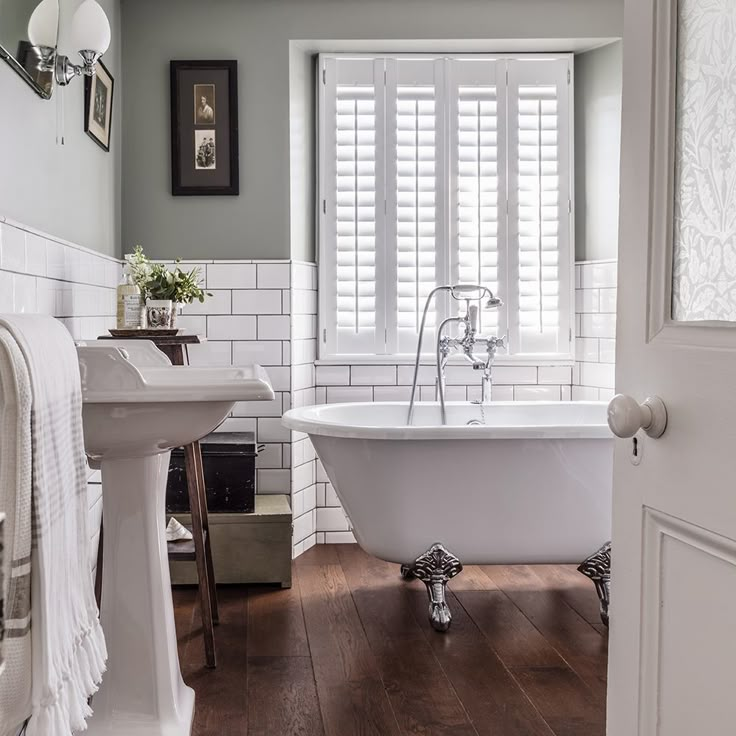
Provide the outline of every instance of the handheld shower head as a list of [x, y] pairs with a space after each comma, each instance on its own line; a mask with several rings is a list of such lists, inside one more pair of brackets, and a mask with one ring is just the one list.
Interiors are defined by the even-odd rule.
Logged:
[[485, 304], [485, 308], [497, 308], [503, 306], [503, 302], [500, 298], [496, 297], [488, 287], [479, 284], [461, 283], [450, 286], [449, 290], [453, 298], [457, 300], [470, 300], [481, 299], [486, 295], [489, 297]]
[[456, 284], [450, 287], [450, 291], [453, 298], [457, 300], [466, 299], [480, 299], [486, 289], [482, 285], [468, 284], [464, 284]]

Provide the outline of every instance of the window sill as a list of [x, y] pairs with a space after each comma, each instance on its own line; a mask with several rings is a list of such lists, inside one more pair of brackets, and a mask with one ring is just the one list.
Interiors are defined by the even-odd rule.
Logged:
[[[415, 356], [391, 355], [344, 355], [319, 358], [315, 361], [315, 366], [342, 365], [413, 365], [415, 361]], [[559, 355], [551, 356], [547, 355], [529, 356], [497, 356], [493, 363], [494, 366], [545, 366], [574, 366], [575, 360], [572, 355]], [[461, 355], [453, 355], [449, 360], [449, 364], [466, 364], [466, 360]], [[424, 355], [420, 361], [420, 365], [435, 365], [435, 359], [430, 355]], [[483, 357], [480, 352], [478, 357]]]

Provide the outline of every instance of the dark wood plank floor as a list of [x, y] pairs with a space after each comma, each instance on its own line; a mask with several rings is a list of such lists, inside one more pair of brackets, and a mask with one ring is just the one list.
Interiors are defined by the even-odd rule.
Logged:
[[194, 736], [601, 736], [605, 734], [605, 702], [607, 638], [598, 618], [597, 600], [591, 583], [569, 566], [470, 566], [450, 583], [449, 603], [455, 617], [449, 634], [436, 634], [427, 622], [427, 599], [423, 583], [400, 581], [398, 567], [370, 557], [353, 545], [328, 545], [312, 548], [294, 563], [294, 585], [289, 591], [265, 587], [221, 587], [220, 592], [220, 624], [216, 631], [219, 667], [206, 670], [195, 589], [181, 587], [174, 592], [176, 620], [183, 677], [198, 695]]

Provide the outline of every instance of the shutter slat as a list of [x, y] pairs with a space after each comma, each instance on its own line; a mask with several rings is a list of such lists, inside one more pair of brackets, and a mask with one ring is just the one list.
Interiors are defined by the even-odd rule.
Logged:
[[[415, 349], [420, 319], [426, 298], [436, 283], [437, 274], [436, 267], [438, 255], [436, 236], [437, 181], [436, 98], [434, 85], [426, 84], [396, 85], [396, 117], [388, 124], [394, 126], [396, 143], [395, 218], [396, 240], [395, 248], [396, 280], [396, 320], [400, 330], [397, 341], [399, 351], [407, 353]], [[430, 328], [435, 322], [433, 313], [429, 319]]]
[[[461, 282], [483, 284], [498, 293], [499, 205], [498, 199], [500, 189], [499, 170], [497, 89], [495, 85], [461, 86], [456, 89], [456, 130], [454, 157], [454, 167], [456, 174], [456, 188], [454, 205], [457, 280]], [[481, 329], [484, 334], [498, 333], [500, 320], [499, 311], [481, 311]]]
[[517, 263], [516, 286], [518, 297], [519, 350], [523, 352], [557, 352], [561, 341], [561, 276], [560, 243], [562, 194], [560, 190], [560, 116], [558, 84], [528, 84], [524, 82], [523, 71], [518, 69], [520, 83], [509, 92], [514, 96], [515, 120], [516, 128], [514, 132], [515, 204]]
[[352, 346], [360, 343], [363, 335], [368, 336], [375, 332], [376, 320], [376, 253], [377, 241], [376, 212], [377, 134], [375, 88], [372, 84], [338, 85], [336, 87], [335, 117], [333, 123], [334, 149], [334, 223], [335, 243], [334, 266], [337, 283], [335, 300], [338, 352], [342, 343]]

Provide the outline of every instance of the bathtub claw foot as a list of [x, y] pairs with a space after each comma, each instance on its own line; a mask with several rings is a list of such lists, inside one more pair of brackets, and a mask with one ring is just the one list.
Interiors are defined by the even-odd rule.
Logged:
[[[415, 561], [414, 565], [407, 572], [425, 583], [429, 598], [429, 617], [431, 625], [436, 631], [445, 632], [450, 628], [452, 616], [446, 601], [446, 587], [449, 580], [461, 572], [462, 566], [459, 560], [441, 545], [437, 543]], [[402, 566], [402, 577], [407, 578], [405, 570], [409, 566]]]
[[[452, 619], [452, 615], [446, 602], [443, 600], [440, 602], [430, 601], [429, 617], [431, 625], [435, 631], [443, 633], [448, 631], [450, 627]], [[444, 596], [444, 587], [442, 595]]]
[[609, 625], [610, 584], [611, 578], [611, 542], [607, 542], [597, 551], [583, 562], [577, 569], [584, 575], [592, 580], [599, 598], [601, 619], [605, 627]]
[[404, 564], [400, 566], [400, 577], [404, 580], [412, 580], [416, 577], [413, 570], [413, 565]]

